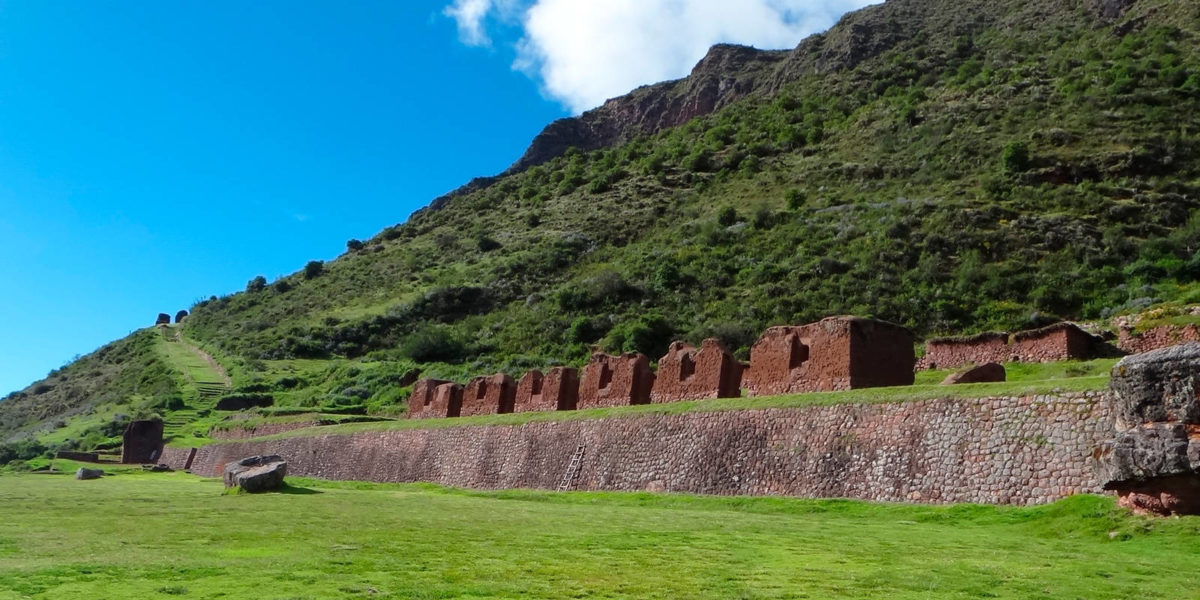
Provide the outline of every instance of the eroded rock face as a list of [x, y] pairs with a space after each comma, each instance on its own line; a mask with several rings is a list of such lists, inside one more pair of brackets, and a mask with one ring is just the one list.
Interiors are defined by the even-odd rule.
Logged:
[[1101, 475], [1105, 488], [1118, 491], [1122, 504], [1135, 510], [1160, 514], [1196, 514], [1200, 509], [1200, 400], [1196, 397], [1200, 376], [1200, 343], [1193, 342], [1125, 358], [1114, 367], [1110, 385], [1116, 432], [1110, 445], [1102, 450]]
[[253, 493], [276, 490], [282, 487], [287, 469], [287, 462], [279, 455], [269, 455], [244, 458], [226, 465], [223, 472], [223, 479], [226, 487], [239, 487], [245, 491]]
[[1115, 19], [1121, 16], [1134, 4], [1136, 0], [1090, 0], [1091, 9], [1106, 19]]
[[1006, 381], [1006, 371], [1002, 364], [995, 363], [988, 363], [959, 371], [948, 376], [941, 382], [941, 385], [951, 385], [975, 383], [996, 382], [1001, 382]]

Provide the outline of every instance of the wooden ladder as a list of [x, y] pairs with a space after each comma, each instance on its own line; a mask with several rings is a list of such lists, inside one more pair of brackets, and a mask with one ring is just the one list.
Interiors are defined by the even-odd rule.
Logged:
[[580, 468], [585, 449], [584, 445], [578, 445], [568, 465], [561, 481], [557, 489], [559, 491], [565, 491], [569, 490], [577, 477], [579, 473]]

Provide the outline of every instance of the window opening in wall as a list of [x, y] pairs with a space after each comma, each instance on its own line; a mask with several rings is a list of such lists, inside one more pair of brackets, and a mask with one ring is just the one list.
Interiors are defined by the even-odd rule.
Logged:
[[599, 389], [606, 389], [611, 383], [613, 375], [611, 367], [607, 363], [601, 364], [601, 369], [599, 381]]
[[691, 356], [685, 353], [681, 358], [680, 369], [680, 381], [685, 381], [690, 378], [695, 374], [695, 363], [692, 359]]
[[487, 382], [482, 382], [477, 388], [477, 394], [476, 398], [477, 400], [485, 398], [487, 389]]
[[809, 360], [809, 347], [803, 343], [798, 337], [792, 336], [791, 343], [789, 369], [795, 369], [800, 367]]
[[534, 377], [532, 381], [531, 391], [531, 395], [540, 395], [542, 392], [543, 379]]

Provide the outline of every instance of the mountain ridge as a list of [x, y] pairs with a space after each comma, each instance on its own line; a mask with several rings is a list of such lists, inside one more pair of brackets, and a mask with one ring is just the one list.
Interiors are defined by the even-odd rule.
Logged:
[[[1153, 1], [968, 2], [894, 0], [845, 16], [835, 27], [783, 52], [719, 45], [683, 80], [644, 87], [556, 129], [584, 128], [597, 147], [586, 151], [567, 135], [529, 148], [542, 162], [470, 182], [341, 256], [271, 282], [252, 280], [244, 292], [198, 302], [183, 332], [222, 362], [234, 380], [234, 393], [267, 394], [281, 407], [388, 414], [402, 411], [406, 377], [413, 370], [448, 379], [583, 361], [592, 348], [659, 355], [666, 342], [717, 337], [741, 354], [764, 327], [848, 313], [892, 319], [924, 335], [1018, 328], [1058, 318], [1097, 319], [1166, 302], [1200, 302], [1200, 43], [1200, 7]], [[155, 331], [147, 330], [105, 347], [0, 402], [0, 440], [32, 439], [87, 448], [111, 437], [113, 415], [166, 414], [188, 404], [167, 357], [155, 352]], [[200, 415], [192, 432], [202, 437], [216, 415]]]

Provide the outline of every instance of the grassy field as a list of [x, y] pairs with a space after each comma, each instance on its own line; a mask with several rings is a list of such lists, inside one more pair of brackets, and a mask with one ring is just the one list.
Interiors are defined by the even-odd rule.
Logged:
[[[916, 385], [750, 398], [717, 399], [661, 404], [626, 406], [558, 412], [536, 412], [443, 419], [396, 420], [354, 423], [296, 430], [270, 437], [285, 437], [420, 428], [452, 427], [466, 425], [514, 425], [543, 421], [559, 422], [583, 419], [633, 417], [641, 415], [776, 408], [785, 408], [860, 403], [893, 403], [944, 398], [970, 398], [1079, 392], [1101, 390], [1107, 387], [1114, 359], [1101, 359], [1086, 362], [1072, 361], [1037, 365], [1016, 363], [1007, 365], [1010, 380], [1000, 383], [972, 384], [949, 386], [937, 385], [951, 370], [918, 373]], [[214, 443], [218, 440], [189, 439], [171, 441], [173, 446], [193, 446]]]
[[64, 475], [0, 475], [0, 599], [239, 598], [273, 599], [326, 598], [1166, 598], [1200, 598], [1200, 517], [1153, 521], [1124, 515], [1106, 498], [1083, 496], [1033, 509], [968, 506], [939, 507], [767, 498], [729, 498], [619, 493], [469, 492], [428, 486], [339, 483], [295, 479], [289, 494], [223, 495], [220, 483], [183, 474], [130, 473], [82, 483]]

